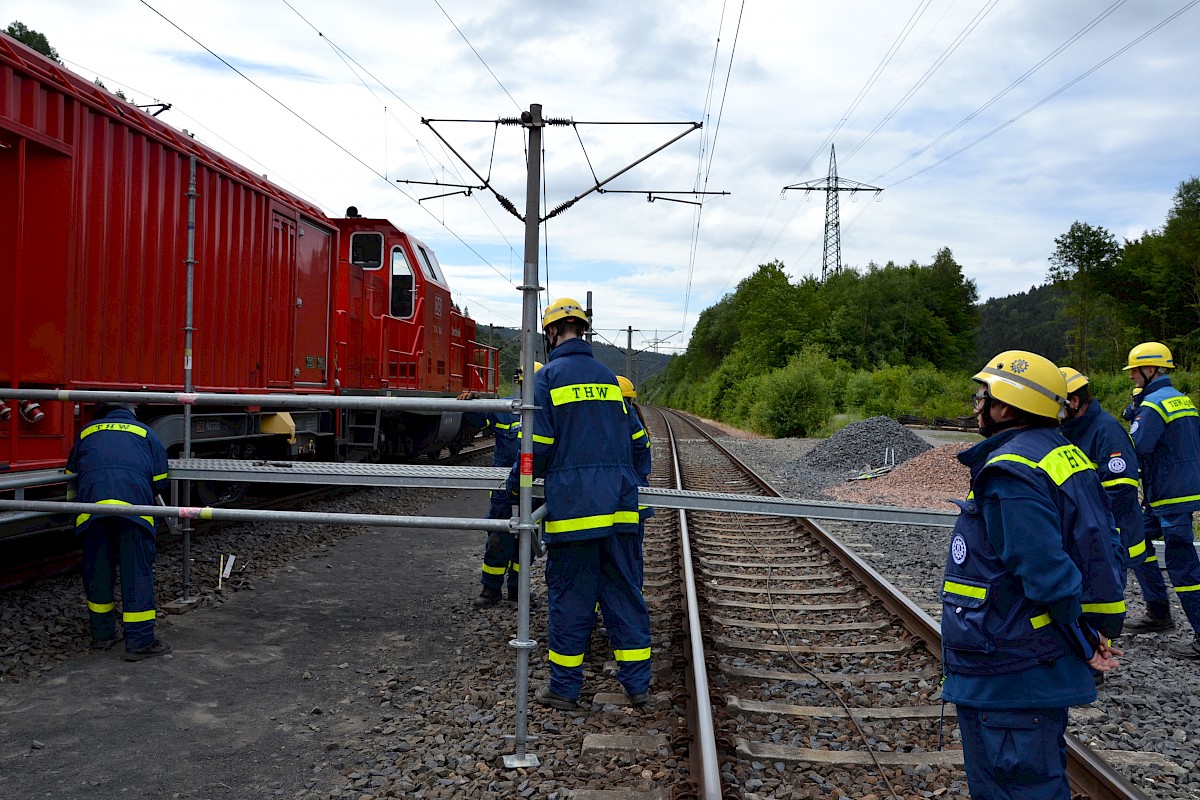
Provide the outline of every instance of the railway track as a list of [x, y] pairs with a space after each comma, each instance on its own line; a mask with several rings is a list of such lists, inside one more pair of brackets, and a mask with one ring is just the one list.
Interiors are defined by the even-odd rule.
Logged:
[[[939, 797], [968, 798], [954, 708], [940, 703], [940, 635], [935, 622], [835, 538], [809, 521], [700, 512], [683, 515], [659, 512], [648, 525], [645, 550], [647, 599], [653, 610], [679, 587], [691, 630], [688, 674], [656, 675], [657, 684], [688, 685], [690, 784], [682, 795], [707, 798], [757, 796]], [[688, 419], [656, 410], [649, 423], [656, 450], [656, 482], [670, 480], [664, 465], [677, 455], [681, 489], [776, 496], [772, 488]], [[1076, 798], [1141, 798], [1145, 796], [1079, 742], [1071, 741], [1069, 770]]]

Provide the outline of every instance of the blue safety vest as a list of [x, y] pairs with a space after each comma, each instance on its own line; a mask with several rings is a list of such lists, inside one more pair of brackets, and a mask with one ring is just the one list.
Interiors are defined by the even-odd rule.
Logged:
[[1131, 425], [1130, 432], [1140, 460], [1145, 497], [1151, 509], [1159, 514], [1186, 513], [1200, 510], [1200, 418], [1192, 400], [1174, 388], [1168, 376], [1159, 376], [1145, 387], [1138, 412]]
[[[68, 498], [84, 503], [138, 505], [155, 506], [155, 494], [165, 492], [169, 486], [167, 454], [158, 436], [126, 410], [116, 409], [83, 429], [68, 458], [67, 473], [78, 475], [74, 493], [68, 492]], [[76, 528], [82, 531], [96, 517], [85, 512], [76, 518]], [[129, 517], [154, 531], [154, 517]]]
[[[1052, 429], [1040, 428], [1002, 432], [964, 451], [958, 458], [972, 471], [972, 491], [953, 531], [941, 595], [943, 658], [946, 672], [978, 676], [994, 676], [1020, 671], [1067, 655], [1067, 649], [1052, 623], [1073, 624], [1080, 610], [1093, 627], [1109, 637], [1119, 632], [1125, 609], [1113, 544], [1114, 526], [1105, 493], [1085, 454]], [[977, 500], [1020, 503], [1019, 499], [1003, 497], [1002, 482], [993, 487], [988, 484], [1000, 474], [1016, 478], [1023, 493], [1041, 495], [1058, 510], [1059, 530], [1050, 547], [1060, 547], [1067, 558], [1047, 558], [1045, 569], [1062, 573], [1047, 576], [1046, 584], [1058, 587], [1077, 585], [1077, 598], [1057, 599], [1053, 608], [1030, 599], [1020, 578], [1010, 570], [996, 548], [1047, 541], [1046, 531], [1022, 530], [987, 531]]]
[[1081, 449], [1092, 463], [1108, 496], [1116, 523], [1120, 532], [1123, 560], [1130, 564], [1141, 563], [1146, 557], [1146, 548], [1139, 496], [1139, 461], [1131, 439], [1124, 427], [1093, 398], [1083, 414], [1062, 424], [1061, 431], [1066, 438]]
[[[570, 339], [555, 347], [537, 378], [535, 389], [536, 410], [533, 429], [534, 477], [544, 477], [547, 512], [543, 540], [548, 544], [606, 537], [615, 532], [636, 533], [638, 524], [637, 495], [638, 482], [632, 466], [632, 439], [640, 426], [635, 415], [628, 413], [614, 373], [593, 357], [591, 346], [583, 339]], [[514, 465], [507, 487], [514, 493], [520, 481], [519, 463]]]

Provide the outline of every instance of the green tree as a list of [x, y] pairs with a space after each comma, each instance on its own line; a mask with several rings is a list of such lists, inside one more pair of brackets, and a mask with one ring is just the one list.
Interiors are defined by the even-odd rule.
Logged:
[[1106, 284], [1121, 254], [1121, 248], [1113, 235], [1106, 229], [1075, 221], [1067, 233], [1055, 238], [1056, 250], [1049, 259], [1051, 266], [1048, 277], [1051, 282], [1065, 287], [1068, 293], [1069, 315], [1075, 318], [1076, 324], [1069, 346], [1072, 365], [1085, 374], [1088, 368], [1089, 325], [1095, 315]]
[[49, 43], [45, 35], [29, 28], [23, 23], [19, 21], [13, 21], [5, 28], [4, 33], [31, 48], [39, 52], [58, 63], [62, 63], [58, 53]]

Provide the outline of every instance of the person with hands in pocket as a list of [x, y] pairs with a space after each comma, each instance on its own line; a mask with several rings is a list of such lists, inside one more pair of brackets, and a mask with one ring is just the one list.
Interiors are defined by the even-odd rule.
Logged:
[[942, 593], [943, 700], [956, 704], [970, 793], [974, 800], [1017, 798], [1024, 800], [1069, 800], [1065, 736], [1068, 707], [1092, 702], [1098, 696], [1091, 671], [1107, 672], [1118, 666], [1116, 657], [1123, 654], [1109, 643], [1120, 632], [1125, 612], [1120, 564], [1113, 545], [1117, 532], [1105, 491], [1089, 458], [1057, 430], [1068, 396], [1066, 382], [1056, 365], [1036, 353], [1013, 350], [997, 354], [973, 377], [979, 386], [972, 400], [984, 440], [957, 456], [971, 471], [971, 490], [952, 534]]

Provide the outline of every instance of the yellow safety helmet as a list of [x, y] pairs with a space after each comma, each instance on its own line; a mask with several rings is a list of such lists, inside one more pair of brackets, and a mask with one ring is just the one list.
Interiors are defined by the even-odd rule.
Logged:
[[[523, 380], [523, 367], [518, 367], [515, 374], [515, 380], [519, 381]], [[543, 363], [535, 360], [534, 363], [534, 372], [535, 374], [543, 368]]]
[[1087, 376], [1070, 367], [1061, 367], [1059, 370], [1066, 382], [1068, 395], [1076, 392], [1081, 388], [1089, 384], [1089, 380]]
[[579, 302], [570, 298], [560, 298], [547, 307], [543, 315], [542, 327], [544, 331], [551, 323], [570, 318], [580, 321], [585, 329], [590, 326], [590, 321], [585, 310]]
[[1066, 380], [1055, 364], [1043, 356], [1028, 351], [1011, 350], [1000, 353], [992, 359], [972, 378], [987, 385], [989, 395], [999, 401], [1037, 416], [1055, 419], [1062, 417], [1067, 395]]
[[1144, 342], [1132, 348], [1128, 356], [1128, 365], [1122, 369], [1126, 371], [1142, 366], [1152, 366], [1169, 368], [1174, 369], [1173, 357], [1168, 347], [1160, 342]]
[[1139, 396], [1143, 393], [1144, 389], [1143, 387], [1136, 387], [1132, 389], [1131, 395], [1135, 398]]
[[622, 397], [626, 399], [636, 399], [637, 393], [633, 384], [627, 377], [618, 375], [617, 380], [622, 392]]

